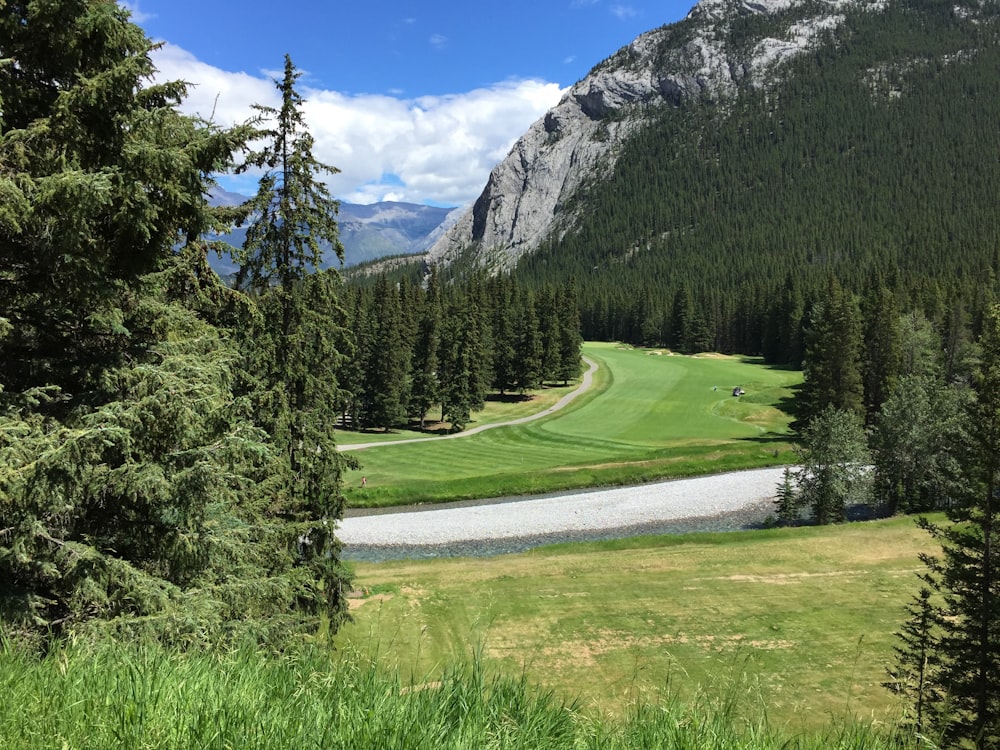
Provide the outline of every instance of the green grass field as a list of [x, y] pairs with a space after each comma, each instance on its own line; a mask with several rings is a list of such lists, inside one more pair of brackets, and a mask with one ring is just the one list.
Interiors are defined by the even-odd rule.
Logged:
[[282, 748], [346, 748], [362, 750], [498, 750], [509, 747], [536, 750], [649, 750], [653, 748], [690, 748], [694, 750], [906, 750], [918, 744], [893, 728], [833, 720], [820, 731], [806, 735], [770, 725], [762, 714], [749, 724], [734, 719], [731, 700], [685, 704], [675, 700], [637, 706], [624, 718], [603, 718], [531, 686], [523, 678], [491, 674], [477, 661], [454, 665], [433, 685], [414, 685], [354, 654], [332, 654], [324, 649], [302, 647], [276, 655], [249, 644], [226, 652], [170, 651], [151, 644], [67, 644], [41, 659], [0, 645], [0, 686], [5, 704], [0, 716], [0, 746], [7, 750], [36, 750], [40, 748], [127, 748], [248, 750]]
[[521, 676], [597, 712], [627, 713], [631, 706], [656, 702], [667, 692], [690, 702], [700, 693], [720, 702], [735, 691], [748, 714], [764, 713], [772, 726], [811, 731], [850, 716], [864, 723], [897, 721], [901, 708], [882, 686], [905, 605], [918, 586], [919, 552], [933, 550], [930, 537], [907, 518], [837, 526], [634, 539], [612, 542], [554, 547], [488, 559], [452, 559], [356, 564], [356, 580], [365, 597], [353, 600], [353, 621], [337, 635], [339, 647], [375, 655], [383, 666], [417, 682], [434, 682], [440, 669], [480, 651], [488, 667]]
[[[788, 440], [789, 417], [782, 409], [801, 380], [801, 372], [767, 367], [752, 359], [736, 357], [688, 357], [603, 343], [587, 343], [583, 353], [600, 364], [592, 389], [558, 413], [525, 425], [498, 428], [460, 439], [389, 445], [356, 452], [362, 468], [347, 473], [345, 494], [350, 506], [361, 507], [533, 493], [563, 489], [633, 483], [664, 477], [701, 474], [794, 461]], [[527, 402], [493, 404], [478, 418], [488, 424], [543, 410], [569, 389], [552, 389]], [[337, 438], [342, 446], [372, 441], [373, 435], [343, 433]], [[378, 441], [418, 436], [418, 432], [374, 437]], [[738, 399], [731, 395], [733, 387], [741, 386], [747, 393]], [[367, 477], [367, 488], [360, 488], [361, 476]]]

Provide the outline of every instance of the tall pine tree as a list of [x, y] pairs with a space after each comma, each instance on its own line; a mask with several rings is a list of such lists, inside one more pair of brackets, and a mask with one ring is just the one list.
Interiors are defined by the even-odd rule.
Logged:
[[804, 365], [804, 382], [798, 399], [799, 415], [796, 426], [800, 428], [828, 407], [863, 416], [863, 386], [861, 365], [862, 347], [862, 326], [860, 312], [852, 294], [844, 289], [835, 280], [831, 280], [825, 298], [814, 306], [806, 334], [806, 345]]
[[942, 717], [944, 734], [951, 743], [966, 743], [983, 748], [997, 747], [1000, 742], [1000, 573], [997, 556], [997, 535], [1000, 530], [1000, 306], [994, 306], [988, 311], [981, 340], [982, 362], [973, 382], [976, 398], [969, 411], [969, 437], [963, 452], [962, 476], [966, 490], [965, 501], [948, 510], [949, 525], [923, 521], [923, 525], [942, 546], [941, 557], [924, 557], [929, 569], [927, 579], [940, 593], [944, 601], [939, 619], [942, 631], [936, 645], [940, 668], [935, 676], [942, 695], [949, 705]]
[[270, 483], [275, 505], [289, 530], [285, 543], [324, 584], [325, 611], [334, 627], [346, 614], [343, 586], [346, 575], [341, 566], [333, 527], [342, 514], [341, 478], [345, 459], [337, 452], [334, 434], [337, 404], [341, 402], [336, 380], [340, 356], [337, 343], [346, 337], [338, 327], [345, 317], [338, 300], [339, 274], [334, 270], [320, 270], [324, 242], [330, 245], [339, 259], [343, 259], [336, 218], [338, 206], [320, 177], [338, 171], [313, 158], [313, 140], [307, 129], [302, 111], [304, 102], [294, 86], [300, 75], [286, 54], [283, 78], [274, 82], [282, 100], [280, 108], [255, 107], [270, 126], [260, 134], [266, 145], [249, 157], [247, 164], [266, 168], [256, 194], [245, 207], [250, 219], [245, 242], [237, 256], [241, 265], [236, 281], [258, 295], [258, 322], [243, 333], [242, 344], [251, 377], [247, 384], [257, 421], [274, 439], [277, 457]]

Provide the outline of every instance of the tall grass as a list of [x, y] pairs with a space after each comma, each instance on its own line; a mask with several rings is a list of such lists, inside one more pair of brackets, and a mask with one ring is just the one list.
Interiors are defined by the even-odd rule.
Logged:
[[430, 684], [406, 684], [358, 657], [307, 647], [282, 655], [268, 655], [248, 647], [223, 654], [171, 652], [154, 645], [69, 646], [40, 660], [7, 647], [0, 650], [0, 747], [10, 750], [56, 747], [87, 748], [428, 748], [592, 748], [601, 750], [663, 748], [892, 748], [917, 747], [889, 728], [842, 723], [821, 734], [790, 736], [768, 726], [764, 715], [752, 723], [735, 719], [738, 691], [721, 703], [697, 701], [687, 706], [668, 698], [654, 705], [638, 705], [624, 720], [593, 716], [529, 685], [525, 679], [487, 674], [475, 658], [467, 667], [447, 670], [442, 679]]

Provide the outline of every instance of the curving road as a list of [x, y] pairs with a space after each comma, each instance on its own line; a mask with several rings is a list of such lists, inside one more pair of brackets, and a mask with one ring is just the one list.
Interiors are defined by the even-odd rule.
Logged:
[[583, 360], [588, 366], [582, 377], [580, 385], [575, 389], [561, 398], [553, 405], [537, 413], [524, 417], [503, 422], [478, 426], [461, 432], [445, 435], [367, 443], [340, 446], [339, 451], [355, 451], [404, 443], [414, 443], [445, 440], [466, 437], [488, 430], [527, 423], [547, 416], [564, 408], [572, 401], [591, 387], [594, 373], [597, 369], [597, 363], [584, 355]]

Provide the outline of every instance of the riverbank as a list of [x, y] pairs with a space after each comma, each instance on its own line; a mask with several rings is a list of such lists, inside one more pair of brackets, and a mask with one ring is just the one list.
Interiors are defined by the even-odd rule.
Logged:
[[758, 526], [773, 514], [773, 499], [784, 468], [769, 468], [648, 483], [634, 486], [498, 500], [453, 503], [431, 507], [421, 506], [380, 510], [348, 511], [338, 531], [345, 560], [375, 561], [427, 557], [469, 556], [481, 557], [520, 551], [553, 543], [621, 538], [635, 535], [734, 530]]

